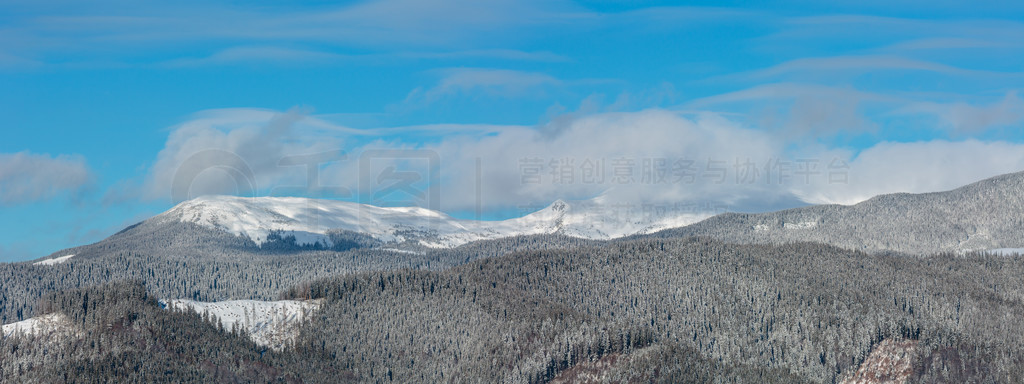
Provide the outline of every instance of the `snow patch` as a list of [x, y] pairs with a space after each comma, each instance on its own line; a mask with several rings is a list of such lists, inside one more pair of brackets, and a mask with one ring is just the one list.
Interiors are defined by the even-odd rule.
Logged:
[[818, 223], [811, 221], [804, 221], [806, 222], [790, 223], [784, 223], [783, 225], [785, 229], [807, 229], [816, 227]]
[[418, 255], [425, 255], [426, 253], [427, 252], [409, 250], [393, 248], [384, 248], [381, 250], [388, 251], [399, 253]]
[[842, 380], [841, 384], [889, 384], [906, 383], [912, 372], [914, 352], [918, 342], [911, 340], [901, 340], [885, 339], [873, 348], [870, 354], [861, 364], [856, 372]]
[[297, 336], [300, 323], [309, 318], [310, 314], [322, 306], [323, 300], [296, 301], [292, 300], [270, 301], [245, 300], [210, 302], [202, 302], [180, 299], [159, 301], [162, 307], [183, 310], [192, 310], [201, 315], [207, 313], [220, 321], [225, 330], [229, 331], [234, 327], [246, 331], [252, 341], [258, 344], [276, 350], [281, 350], [294, 342]]
[[69, 319], [61, 313], [57, 312], [31, 318], [10, 324], [2, 325], [2, 334], [4, 338], [19, 335], [48, 335], [59, 332], [69, 331], [73, 328]]
[[54, 265], [63, 263], [67, 261], [76, 255], [74, 254], [67, 255], [58, 257], [51, 259], [44, 260], [33, 263], [33, 265]]

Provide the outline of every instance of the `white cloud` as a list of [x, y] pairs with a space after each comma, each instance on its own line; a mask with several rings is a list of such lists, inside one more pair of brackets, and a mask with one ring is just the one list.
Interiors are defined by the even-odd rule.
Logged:
[[[545, 135], [532, 126], [467, 126], [437, 125], [354, 131], [294, 112], [284, 113], [256, 110], [224, 110], [204, 113], [174, 129], [150, 170], [143, 192], [150, 198], [166, 198], [185, 190], [191, 196], [203, 194], [267, 193], [280, 186], [305, 185], [305, 167], [283, 167], [278, 163], [282, 157], [343, 149], [349, 153], [347, 159], [322, 166], [321, 184], [348, 188], [355, 192], [366, 192], [367, 185], [358, 185], [361, 173], [381, 171], [389, 165], [401, 165], [399, 161], [374, 165], [371, 170], [359, 162], [359, 155], [370, 150], [422, 150], [437, 154], [440, 161], [440, 188], [442, 207], [452, 210], [471, 209], [476, 203], [476, 165], [479, 158], [483, 174], [481, 198], [487, 208], [547, 203], [559, 198], [582, 199], [603, 194], [620, 201], [704, 199], [714, 195], [715, 201], [737, 202], [752, 194], [749, 189], [764, 190], [764, 186], [735, 186], [727, 176], [719, 183], [705, 183], [701, 175], [711, 158], [718, 166], [731, 168], [738, 157], [761, 161], [777, 155], [780, 144], [764, 133], [743, 128], [714, 115], [704, 115], [691, 119], [663, 109], [629, 113], [605, 113], [568, 120], [557, 135]], [[676, 177], [666, 173], [676, 160], [693, 161], [694, 181], [671, 180]], [[524, 181], [524, 164], [540, 159], [539, 182]], [[413, 133], [436, 138], [424, 144], [405, 142], [401, 137]], [[582, 173], [587, 162], [603, 170], [589, 178]], [[384, 135], [372, 142], [350, 139], [365, 133]], [[551, 178], [556, 165], [570, 173], [560, 181]], [[229, 156], [203, 158], [204, 151], [221, 151]], [[651, 175], [653, 167], [661, 167], [661, 175]], [[238, 176], [251, 182], [239, 185]], [[182, 186], [181, 174], [190, 176]], [[301, 190], [293, 190], [291, 194], [303, 194]]]
[[985, 178], [1024, 170], [1024, 144], [1001, 142], [984, 142], [976, 140], [954, 141], [935, 140], [925, 142], [903, 143], [879, 143], [848, 159], [849, 170], [846, 182], [829, 183], [825, 178], [816, 178], [814, 183], [794, 185], [794, 193], [809, 203], [826, 203], [853, 204], [880, 194], [901, 192], [920, 193], [950, 190]]
[[[687, 202], [741, 204], [755, 196], [771, 200], [775, 191], [764, 183], [736, 184], [734, 173], [737, 158], [760, 164], [781, 152], [781, 144], [765, 133], [743, 128], [711, 113], [690, 118], [663, 109], [625, 113], [604, 113], [577, 118], [564, 122], [557, 135], [546, 134], [534, 127], [512, 126], [486, 133], [449, 134], [436, 144], [412, 145], [407, 143], [383, 141], [369, 144], [353, 150], [353, 155], [363, 150], [385, 148], [426, 150], [437, 154], [440, 160], [441, 183], [440, 190], [442, 208], [449, 210], [468, 210], [473, 208], [479, 198], [485, 209], [545, 204], [558, 199], [586, 199], [602, 194], [609, 203], [683, 203]], [[346, 163], [329, 169], [331, 180], [353, 180], [358, 178], [359, 164]], [[722, 178], [708, 174], [709, 160], [711, 168], [723, 168]], [[478, 159], [481, 167], [480, 194], [476, 195]]]
[[[608, 192], [619, 198], [639, 201], [657, 199], [670, 195], [678, 199], [701, 198], [702, 190], [710, 188], [725, 194], [731, 193], [716, 185], [704, 185], [699, 181], [694, 183], [650, 180], [644, 179], [655, 176], [645, 172], [645, 163], [663, 159], [668, 162], [687, 159], [696, 161], [699, 168], [710, 158], [731, 162], [736, 157], [766, 158], [776, 150], [774, 141], [763, 133], [745, 129], [711, 115], [692, 120], [661, 109], [633, 113], [606, 113], [575, 119], [555, 137], [542, 135], [533, 129], [523, 129], [483, 138], [473, 143], [452, 140], [442, 143], [437, 149], [446, 158], [453, 159], [457, 174], [468, 174], [474, 158], [481, 158], [486, 166], [488, 190], [484, 193], [485, 198], [509, 204], [525, 197], [532, 201], [543, 201], [561, 198], [583, 198]], [[543, 159], [542, 182], [524, 184], [520, 160]], [[583, 178], [582, 167], [588, 161], [594, 164], [601, 162], [605, 168], [603, 176], [589, 182]], [[566, 160], [572, 167], [571, 179], [556, 184], [553, 172], [564, 168]], [[655, 164], [647, 164], [653, 171]], [[463, 189], [457, 185], [450, 188]]]
[[[175, 178], [191, 155], [212, 148], [237, 155], [252, 172], [255, 194], [272, 193], [277, 187], [305, 185], [305, 167], [283, 167], [278, 161], [284, 157], [344, 148], [349, 157], [319, 167], [321, 185], [345, 187], [354, 193], [353, 198], [365, 201], [381, 181], [376, 177], [390, 165], [402, 170], [410, 161], [394, 158], [370, 164], [360, 157], [372, 150], [417, 151], [438, 156], [438, 183], [435, 187], [443, 210], [470, 211], [479, 202], [485, 210], [541, 206], [557, 199], [586, 199], [601, 195], [607, 204], [653, 204], [694, 203], [744, 210], [765, 210], [796, 202], [852, 204], [879, 194], [898, 192], [925, 192], [949, 189], [994, 175], [1024, 170], [1024, 145], [970, 140], [957, 142], [881, 143], [856, 153], [817, 144], [799, 146], [767, 132], [751, 129], [712, 113], [686, 114], [662, 110], [599, 113], [563, 120], [557, 134], [547, 134], [536, 126], [422, 126], [358, 131], [336, 126], [310, 115], [256, 110], [224, 110], [205, 113], [175, 129], [153, 167], [147, 185], [151, 197], [167, 197], [174, 188]], [[236, 181], [225, 173], [214, 173], [207, 178], [195, 178], [191, 193], [239, 193]], [[308, 190], [292, 188], [287, 194], [304, 195]], [[421, 182], [417, 188], [429, 191]]]
[[200, 114], [194, 119], [175, 127], [150, 170], [143, 188], [143, 196], [152, 199], [172, 198], [176, 200], [207, 194], [249, 194], [265, 192], [270, 188], [288, 186], [308, 190], [306, 167], [284, 165], [280, 163], [286, 157], [320, 154], [324, 157], [338, 158], [337, 152], [341, 147], [340, 135], [347, 130], [313, 118], [297, 110], [281, 113], [265, 110], [235, 109], [210, 111]]
[[16, 204], [48, 199], [63, 193], [74, 193], [80, 191], [93, 181], [93, 176], [83, 157], [75, 155], [60, 155], [55, 157], [45, 154], [35, 154], [27, 152], [20, 152], [11, 154], [0, 154], [0, 205]]

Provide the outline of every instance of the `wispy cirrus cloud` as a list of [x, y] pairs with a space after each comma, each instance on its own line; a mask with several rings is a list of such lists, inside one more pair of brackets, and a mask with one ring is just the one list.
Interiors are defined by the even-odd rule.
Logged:
[[428, 3], [406, 0], [381, 0], [342, 6], [286, 8], [282, 7], [246, 7], [221, 3], [194, 4], [184, 7], [149, 5], [123, 6], [108, 4], [66, 13], [50, 13], [27, 21], [12, 29], [45, 40], [44, 34], [67, 38], [69, 33], [77, 33], [79, 41], [89, 43], [103, 42], [116, 43], [167, 41], [193, 41], [201, 39], [224, 40], [246, 39], [272, 41], [303, 40], [344, 42], [354, 44], [386, 43], [401, 45], [448, 45], [474, 36], [461, 34], [470, 31], [481, 33], [507, 28], [524, 22], [524, 16], [542, 17], [546, 13], [544, 3], [503, 1], [476, 2], [461, 0], [448, 0]]
[[1010, 41], [1024, 32], [1024, 23], [1009, 19], [975, 18], [970, 17], [950, 18], [919, 18], [899, 17], [869, 14], [823, 14], [819, 15], [799, 16], [786, 19], [787, 24], [798, 27], [778, 36], [794, 36], [809, 37], [817, 33], [819, 38], [829, 34], [860, 34], [870, 38], [879, 35], [888, 35], [895, 40], [910, 36], [922, 36], [922, 38], [932, 38], [939, 36], [970, 38], [997, 41]]
[[426, 59], [436, 59], [440, 60], [457, 59], [475, 59], [479, 58], [524, 61], [551, 62], [568, 62], [572, 60], [567, 56], [547, 51], [526, 51], [511, 49], [473, 49], [470, 50], [434, 52], [422, 51], [417, 52], [415, 51], [397, 52], [389, 54], [379, 55], [385, 58]]
[[504, 97], [515, 97], [542, 92], [545, 88], [561, 86], [564, 82], [545, 73], [503, 69], [473, 68], [452, 68], [435, 71], [441, 75], [436, 84], [427, 88], [420, 87], [413, 90], [408, 94], [404, 102], [406, 105], [429, 104], [446, 97], [459, 95], [480, 94]]
[[321, 51], [271, 46], [243, 46], [224, 49], [206, 57], [173, 59], [160, 65], [171, 67], [186, 67], [243, 63], [258, 65], [272, 63], [300, 63], [305, 65], [326, 64], [349, 58], [350, 56]]
[[980, 49], [990, 49], [1009, 48], [1021, 45], [1018, 43], [1007, 41], [998, 41], [975, 38], [947, 37], [935, 37], [927, 38], [913, 39], [899, 42], [880, 48], [879, 51], [897, 52], [916, 51], [957, 50]]
[[690, 101], [684, 104], [691, 107], [701, 108], [713, 105], [727, 103], [753, 101], [761, 101], [777, 99], [793, 99], [801, 97], [829, 98], [834, 97], [853, 97], [860, 100], [884, 102], [902, 100], [899, 97], [857, 90], [852, 87], [845, 87], [821, 85], [817, 84], [784, 82], [761, 84], [748, 88], [700, 98]]
[[0, 51], [0, 69], [6, 69], [29, 68], [41, 66], [43, 64], [38, 61], [24, 58], [9, 54]]
[[[505, 57], [514, 60], [561, 60], [562, 56], [541, 52], [528, 52], [505, 48], [492, 48], [515, 38], [509, 31], [558, 23], [585, 9], [568, 2], [515, 1], [503, 0], [481, 1], [449, 0], [426, 2], [407, 0], [378, 0], [345, 5], [292, 7], [258, 7], [216, 2], [181, 5], [137, 4], [126, 6], [117, 2], [98, 2], [87, 8], [73, 3], [56, 11], [51, 8], [23, 4], [6, 6], [7, 10], [16, 17], [0, 29], [0, 49], [30, 60], [46, 61], [59, 55], [64, 63], [73, 57], [77, 61], [95, 61], [166, 57], [168, 53], [175, 56], [220, 46], [206, 62], [218, 64], [228, 60], [276, 58], [328, 54], [356, 54], [367, 49], [394, 52], [414, 52], [425, 49], [433, 55]], [[315, 49], [293, 48], [297, 45], [319, 46]]]
[[917, 114], [923, 114], [937, 116], [940, 126], [947, 127], [960, 134], [977, 134], [993, 128], [1013, 126], [1024, 122], [1024, 102], [1014, 90], [1005, 94], [1004, 98], [997, 102], [986, 105], [971, 104], [963, 101], [948, 103], [926, 102], [916, 102], [896, 110], [894, 114], [912, 115]]
[[1019, 127], [1024, 121], [1024, 102], [1015, 90], [1007, 91], [1002, 99], [993, 102], [982, 96], [968, 96], [938, 93], [924, 95], [911, 92], [875, 92], [862, 90], [849, 86], [831, 86], [803, 83], [770, 83], [689, 101], [676, 108], [683, 110], [697, 110], [704, 109], [724, 112], [734, 110], [738, 104], [751, 123], [763, 129], [781, 128], [782, 132], [802, 136], [820, 137], [824, 135], [873, 131], [885, 125], [885, 119], [894, 117], [916, 119], [910, 121], [919, 129], [935, 133], [947, 131], [960, 138], [981, 134], [993, 129]]
[[350, 54], [336, 53], [330, 50], [286, 47], [282, 46], [236, 46], [223, 49], [206, 56], [173, 59], [158, 64], [163, 67], [194, 67], [212, 65], [227, 65], [242, 64], [257, 65], [278, 64], [310, 66], [321, 65], [333, 65], [341, 63], [350, 63], [377, 64], [392, 63], [397, 60], [437, 60], [493, 59], [511, 61], [564, 62], [571, 61], [568, 57], [544, 51], [535, 52], [506, 49], [489, 49], [454, 51], [407, 51], [399, 52]]
[[757, 126], [761, 129], [785, 133], [791, 139], [802, 137], [825, 137], [841, 133], [873, 131], [879, 125], [864, 115], [864, 109], [881, 105], [893, 105], [906, 101], [898, 96], [859, 90], [850, 86], [832, 86], [804, 83], [768, 83], [722, 94], [697, 99], [681, 105], [681, 109], [705, 109], [718, 111], [745, 110], [751, 124]]
[[[453, 60], [479, 57], [520, 61], [563, 62], [570, 60], [564, 53], [521, 49], [532, 41], [547, 39], [551, 33], [582, 33], [619, 28], [638, 29], [642, 33], [693, 28], [717, 22], [763, 20], [771, 15], [736, 8], [710, 7], [630, 5], [618, 11], [597, 11], [585, 4], [569, 0], [541, 1], [489, 0], [485, 1], [447, 0], [426, 2], [411, 0], [374, 0], [340, 5], [256, 6], [230, 2], [188, 2], [181, 4], [142, 3], [127, 5], [117, 1], [91, 2], [89, 6], [68, 1], [59, 7], [20, 2], [0, 5], [0, 10], [12, 15], [8, 24], [0, 28], [0, 49], [7, 50], [20, 57], [45, 63], [160, 63], [178, 60], [219, 65], [248, 58], [255, 61], [315, 53], [373, 58], [381, 54], [394, 58], [422, 58]], [[207, 52], [206, 56], [196, 56], [195, 52]]]
[[896, 56], [865, 55], [863, 56], [844, 56], [801, 58], [792, 60], [767, 68], [750, 72], [744, 75], [753, 78], [764, 78], [800, 74], [830, 72], [855, 72], [860, 73], [875, 72], [885, 70], [900, 70], [933, 72], [951, 75], [993, 75], [997, 73], [959, 68], [950, 65]]

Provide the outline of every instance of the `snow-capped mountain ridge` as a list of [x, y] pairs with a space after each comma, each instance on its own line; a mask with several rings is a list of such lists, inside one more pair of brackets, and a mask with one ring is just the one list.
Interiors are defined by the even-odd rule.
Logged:
[[522, 217], [499, 221], [483, 221], [456, 219], [444, 213], [417, 207], [380, 207], [350, 202], [291, 197], [260, 197], [206, 196], [184, 202], [151, 220], [187, 222], [244, 236], [261, 245], [267, 242], [270, 235], [276, 233], [282, 236], [295, 236], [297, 245], [320, 243], [331, 247], [330, 231], [349, 231], [369, 236], [384, 243], [399, 243], [410, 241], [429, 247], [453, 247], [474, 241], [521, 235], [553, 234], [559, 233], [571, 236], [594, 239], [607, 239], [652, 232], [694, 223], [711, 215], [692, 212], [656, 213], [634, 212], [617, 212], [610, 214], [604, 205], [592, 202], [569, 202], [558, 200], [545, 208]]

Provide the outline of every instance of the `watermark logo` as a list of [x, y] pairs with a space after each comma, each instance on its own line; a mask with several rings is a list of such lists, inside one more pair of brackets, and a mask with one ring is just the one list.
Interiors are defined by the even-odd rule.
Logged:
[[749, 158], [722, 159], [716, 158], [693, 159], [689, 158], [635, 158], [629, 157], [599, 158], [579, 158], [563, 157], [547, 159], [535, 156], [518, 158], [518, 164], [520, 184], [549, 184], [554, 185], [589, 184], [614, 186], [631, 184], [650, 185], [692, 184], [698, 183], [747, 185], [762, 184], [766, 185], [819, 184], [848, 184], [850, 166], [845, 160], [834, 158], [828, 161], [815, 158], [769, 158], [759, 162]]
[[254, 173], [246, 161], [236, 154], [231, 152], [217, 149], [211, 149], [198, 152], [190, 156], [177, 167], [171, 186], [171, 199], [175, 204], [193, 198], [192, 189], [193, 185], [202, 173], [211, 170], [217, 170], [224, 173], [233, 180], [238, 196], [253, 196], [258, 190]]
[[305, 167], [306, 172], [305, 185], [286, 186], [275, 186], [271, 191], [271, 196], [288, 196], [303, 195], [315, 198], [352, 198], [352, 193], [348, 188], [336, 186], [326, 186], [321, 183], [321, 169], [323, 165], [346, 160], [348, 155], [342, 150], [334, 150], [301, 155], [294, 155], [282, 157], [277, 164], [281, 167]]
[[[382, 207], [407, 206], [416, 206], [436, 211], [440, 211], [440, 157], [437, 152], [430, 150], [368, 150], [362, 152], [359, 158], [359, 202], [366, 205]], [[432, 229], [440, 222], [432, 216], [422, 218], [426, 223], [418, 223]]]

